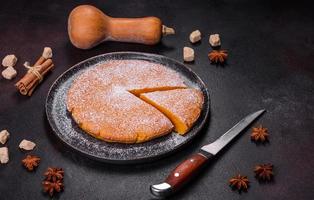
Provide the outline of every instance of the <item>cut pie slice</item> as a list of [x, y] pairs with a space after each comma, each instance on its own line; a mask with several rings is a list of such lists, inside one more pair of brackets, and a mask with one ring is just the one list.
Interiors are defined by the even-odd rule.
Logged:
[[201, 112], [204, 101], [203, 95], [201, 91], [196, 89], [190, 88], [185, 89], [177, 89], [165, 91], [158, 91], [147, 93], [140, 94], [140, 98], [155, 107], [169, 118], [175, 127], [175, 131], [182, 135], [186, 133], [193, 125], [198, 118]]

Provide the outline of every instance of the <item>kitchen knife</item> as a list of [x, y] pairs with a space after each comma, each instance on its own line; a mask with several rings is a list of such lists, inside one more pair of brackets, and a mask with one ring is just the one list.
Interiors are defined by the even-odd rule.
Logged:
[[199, 152], [194, 154], [177, 166], [169, 175], [164, 182], [159, 184], [151, 185], [150, 189], [152, 194], [158, 197], [164, 197], [169, 195], [176, 191], [183, 185], [193, 177], [200, 169], [233, 139], [243, 130], [262, 114], [266, 110], [260, 110], [247, 116], [239, 122], [224, 134], [215, 141], [202, 147]]

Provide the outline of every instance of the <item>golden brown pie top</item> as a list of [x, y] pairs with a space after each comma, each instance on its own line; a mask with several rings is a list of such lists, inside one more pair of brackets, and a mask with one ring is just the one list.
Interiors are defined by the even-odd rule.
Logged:
[[186, 86], [178, 73], [171, 70], [162, 65], [142, 60], [110, 60], [85, 71], [75, 79], [68, 92], [67, 101], [67, 109], [71, 112], [74, 119], [83, 130], [100, 139], [111, 142], [132, 143], [144, 142], [166, 134], [172, 131], [173, 126], [169, 119], [154, 107], [139, 99], [134, 94], [159, 90], [165, 90], [179, 88], [185, 88]]

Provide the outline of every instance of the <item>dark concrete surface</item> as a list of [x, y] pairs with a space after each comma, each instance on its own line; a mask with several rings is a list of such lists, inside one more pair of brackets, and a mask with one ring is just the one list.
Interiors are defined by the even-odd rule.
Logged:
[[[41, 186], [44, 172], [48, 166], [59, 166], [65, 169], [65, 191], [53, 199], [151, 199], [148, 185], [160, 182], [176, 165], [190, 154], [197, 151], [202, 145], [213, 141], [247, 114], [262, 108], [268, 111], [256, 124], [261, 124], [269, 129], [270, 143], [263, 145], [257, 145], [251, 142], [249, 136], [250, 130], [245, 131], [242, 136], [231, 145], [189, 185], [172, 198], [177, 199], [202, 199], [206, 200], [245, 199], [265, 200], [274, 199], [314, 199], [314, 145], [314, 94], [314, 5], [311, 1], [241, 0], [145, 1], [113, 0], [103, 1], [42, 1], [11, 0], [0, 2], [0, 58], [13, 52], [19, 59], [17, 64], [18, 76], [13, 82], [0, 78], [0, 129], [9, 129], [11, 137], [6, 145], [10, 152], [10, 163], [0, 166], [0, 200], [27, 199], [49, 199], [42, 193]], [[195, 49], [196, 61], [188, 66], [201, 76], [207, 85], [211, 96], [211, 110], [210, 121], [197, 138], [182, 150], [163, 159], [146, 164], [123, 166], [105, 164], [90, 160], [66, 147], [53, 135], [46, 118], [44, 110], [45, 100], [49, 87], [59, 75], [74, 64], [92, 56], [113, 51], [137, 51], [161, 54], [182, 61], [182, 46], [191, 46]], [[75, 5], [89, 3], [99, 7], [110, 15], [118, 17], [137, 17], [151, 15], [160, 17], [166, 25], [175, 27], [177, 32], [175, 36], [165, 38], [161, 44], [153, 46], [117, 43], [105, 43], [91, 50], [80, 50], [73, 47], [68, 40], [66, 27], [68, 14]], [[54, 51], [55, 69], [36, 90], [33, 96], [29, 98], [18, 94], [13, 84], [24, 75], [25, 70], [22, 65], [24, 61], [35, 61], [41, 53], [43, 46], [51, 46]], [[207, 36], [211, 33], [220, 33], [223, 48], [229, 51], [228, 65], [222, 67], [210, 65], [207, 55], [210, 49]], [[21, 160], [26, 154], [18, 149], [19, 142], [24, 138], [32, 140], [37, 143], [37, 148], [30, 153], [41, 157], [42, 161], [38, 169], [32, 173], [27, 172], [21, 165]], [[275, 167], [275, 181], [268, 184], [261, 184], [256, 181], [252, 170], [256, 163], [273, 163]], [[251, 181], [251, 186], [247, 193], [237, 193], [229, 188], [227, 179], [238, 173], [247, 175]], [[204, 35], [201, 44], [191, 45], [188, 41], [189, 33], [198, 28]]]

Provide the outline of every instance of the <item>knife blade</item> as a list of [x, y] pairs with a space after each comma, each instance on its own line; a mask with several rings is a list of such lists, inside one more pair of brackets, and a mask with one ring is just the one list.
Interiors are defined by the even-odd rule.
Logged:
[[262, 114], [266, 111], [262, 109], [251, 114], [247, 116], [240, 121], [225, 133], [212, 143], [206, 145], [201, 148], [199, 152], [194, 154], [184, 161], [182, 162], [171, 172], [163, 183], [151, 185], [150, 190], [152, 194], [158, 197], [165, 197], [175, 192], [179, 189], [190, 180], [193, 176], [199, 172], [201, 168], [207, 164], [209, 160], [210, 160], [229, 143], [240, 133]]

